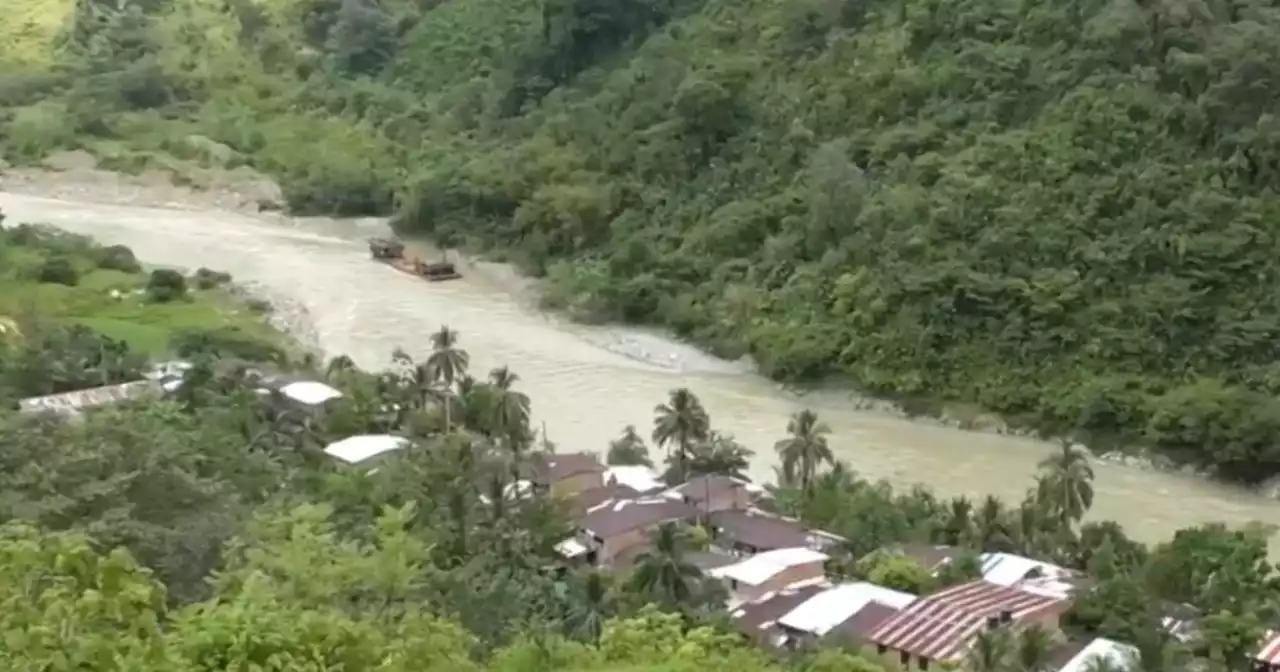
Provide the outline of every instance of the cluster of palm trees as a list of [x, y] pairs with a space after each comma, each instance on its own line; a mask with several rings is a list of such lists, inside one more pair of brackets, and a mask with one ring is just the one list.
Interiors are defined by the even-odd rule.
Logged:
[[[529, 427], [531, 407], [530, 397], [514, 388], [520, 377], [505, 366], [493, 369], [483, 385], [468, 373], [471, 361], [468, 353], [459, 346], [459, 333], [445, 325], [430, 336], [431, 353], [419, 363], [401, 348], [394, 352], [391, 360], [400, 368], [399, 374], [386, 374], [379, 378], [381, 396], [386, 401], [395, 402], [402, 413], [395, 424], [403, 424], [404, 414], [435, 409], [441, 414], [443, 433], [450, 434], [457, 430], [459, 421], [468, 429], [503, 442], [513, 451], [523, 450], [531, 444], [533, 437]], [[330, 361], [326, 374], [330, 378], [341, 377], [356, 369], [350, 357], [340, 356]]]
[[[682, 482], [693, 476], [715, 473], [744, 478], [753, 452], [726, 435], [712, 429], [709, 415], [695, 394], [686, 388], [672, 390], [666, 403], [655, 406], [652, 439], [658, 447], [666, 449], [669, 468], [665, 479], [669, 482]], [[835, 466], [835, 460], [827, 438], [831, 431], [812, 410], [805, 409], [793, 415], [787, 426], [788, 436], [774, 446], [782, 462], [778, 471], [778, 483], [783, 486], [799, 485], [807, 491], [822, 466]], [[647, 452], [632, 426], [628, 426], [622, 437], [611, 446], [611, 454], [616, 454], [617, 463], [649, 464]]]

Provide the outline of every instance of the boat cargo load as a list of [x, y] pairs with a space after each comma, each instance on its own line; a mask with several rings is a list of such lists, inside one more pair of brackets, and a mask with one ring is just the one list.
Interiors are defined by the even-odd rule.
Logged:
[[435, 262], [427, 262], [415, 257], [405, 255], [405, 244], [401, 241], [383, 238], [370, 238], [368, 242], [372, 258], [385, 263], [403, 272], [431, 281], [440, 281], [456, 279], [462, 277], [453, 263], [444, 258]]

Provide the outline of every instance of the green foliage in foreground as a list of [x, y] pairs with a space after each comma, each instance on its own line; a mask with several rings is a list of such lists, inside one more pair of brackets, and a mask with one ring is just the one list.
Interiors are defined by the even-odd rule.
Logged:
[[[199, 356], [184, 388], [167, 401], [144, 401], [90, 413], [79, 424], [0, 414], [0, 603], [0, 663], [12, 670], [85, 669], [136, 672], [344, 670], [348, 672], [599, 672], [888, 672], [894, 665], [871, 654], [852, 654], [838, 642], [775, 656], [723, 629], [723, 588], [690, 563], [689, 553], [707, 537], [670, 524], [659, 528], [632, 570], [611, 574], [561, 567], [552, 548], [572, 530], [564, 502], [542, 490], [513, 496], [506, 486], [542, 450], [529, 426], [530, 402], [506, 367], [476, 381], [455, 332], [444, 328], [431, 336], [433, 352], [420, 362], [397, 352], [392, 371], [374, 376], [355, 370], [345, 357], [332, 361], [326, 375], [346, 396], [320, 412], [300, 409], [277, 395], [261, 396], [248, 372]], [[1093, 499], [1093, 473], [1084, 454], [1068, 444], [1046, 459], [1026, 499], [1013, 508], [993, 498], [941, 500], [922, 488], [904, 492], [857, 478], [845, 464], [832, 464], [820, 419], [808, 411], [796, 415], [776, 447], [785, 466], [776, 505], [851, 541], [834, 556], [830, 572], [924, 592], [973, 577], [980, 551], [1014, 551], [1088, 571], [1098, 583], [1079, 597], [1063, 624], [1069, 636], [1109, 636], [1136, 644], [1145, 670], [1179, 670], [1184, 663], [1213, 672], [1242, 669], [1265, 624], [1280, 614], [1280, 578], [1266, 556], [1266, 531], [1212, 525], [1182, 530], [1169, 542], [1150, 549], [1132, 542], [1114, 522], [1083, 522]], [[671, 447], [670, 470], [688, 473], [732, 473], [737, 462], [711, 460], [727, 443], [693, 394], [676, 389], [653, 417], [653, 441]], [[962, 669], [974, 672], [1038, 671], [1056, 643], [1051, 632], [995, 630], [985, 633]], [[376, 468], [343, 466], [320, 451], [331, 440], [369, 432], [393, 432], [409, 439], [410, 446], [379, 458]], [[893, 550], [907, 543], [951, 544], [969, 551], [936, 577]], [[1199, 633], [1185, 645], [1161, 633], [1166, 605], [1187, 603], [1204, 610]], [[619, 458], [648, 453], [634, 427], [625, 429]]]
[[437, 3], [291, 0], [224, 6], [205, 0], [182, 0], [121, 13], [95, 0], [104, 20], [69, 31], [62, 67], [8, 83], [10, 152], [29, 157], [67, 143], [119, 147], [229, 165], [245, 161], [279, 176], [295, 209], [346, 212], [385, 210], [400, 191], [403, 230], [500, 251], [529, 271], [549, 276], [553, 301], [586, 318], [658, 322], [730, 356], [750, 353], [770, 375], [794, 380], [840, 373], [870, 391], [900, 398], [968, 402], [1050, 431], [1082, 433], [1092, 445], [1136, 441], [1234, 480], [1255, 481], [1280, 473], [1280, 382], [1272, 345], [1280, 334], [1276, 180], [1279, 175], [1280, 13], [1274, 0], [943, 2], [936, 0], [447, 0]]

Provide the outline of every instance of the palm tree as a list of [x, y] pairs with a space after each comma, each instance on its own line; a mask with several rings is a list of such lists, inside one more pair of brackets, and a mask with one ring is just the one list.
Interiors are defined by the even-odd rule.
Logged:
[[445, 429], [446, 433], [452, 432], [452, 421], [451, 417], [452, 405], [450, 399], [454, 382], [465, 375], [470, 362], [468, 353], [457, 347], [458, 333], [447, 326], [443, 326], [431, 336], [432, 352], [425, 362], [424, 377], [439, 387], [440, 393], [444, 399]]
[[1074, 445], [1070, 440], [1064, 439], [1061, 443], [1059, 451], [1041, 461], [1039, 466], [1045, 477], [1043, 484], [1046, 503], [1057, 516], [1062, 524], [1069, 527], [1083, 518], [1092, 505], [1094, 496], [1093, 486], [1094, 472], [1089, 463], [1087, 451]]
[[685, 462], [692, 447], [708, 438], [710, 429], [710, 419], [696, 396], [686, 388], [679, 388], [671, 392], [667, 403], [655, 407], [654, 429], [652, 435], [653, 442], [661, 447], [667, 448], [669, 457], [672, 444], [677, 447], [676, 468], [678, 476], [682, 481], [686, 476]]
[[686, 603], [695, 593], [696, 583], [703, 577], [700, 569], [686, 560], [687, 536], [675, 523], [664, 523], [650, 537], [651, 547], [637, 558], [635, 569], [630, 579], [631, 588], [639, 593], [655, 597], [670, 607], [677, 607]]
[[988, 495], [977, 509], [974, 518], [975, 533], [981, 549], [985, 551], [1013, 551], [1015, 546], [1013, 539], [1014, 535], [1009, 524], [1009, 514], [1001, 500], [993, 495]]
[[754, 452], [739, 443], [732, 437], [712, 431], [708, 440], [697, 445], [690, 454], [684, 466], [686, 473], [681, 477], [676, 474], [668, 474], [665, 478], [673, 485], [683, 482], [684, 477], [716, 474], [749, 481], [746, 475]]
[[649, 456], [648, 449], [643, 440], [638, 434], [634, 425], [627, 425], [620, 438], [611, 442], [606, 460], [609, 465], [633, 465], [644, 466], [652, 468], [653, 464]]
[[469, 354], [458, 347], [458, 333], [447, 326], [441, 326], [439, 330], [431, 335], [432, 351], [426, 362], [431, 379], [440, 383], [447, 387], [451, 387], [455, 381], [466, 373], [470, 363]]
[[1010, 659], [1014, 649], [1011, 634], [1006, 628], [997, 628], [983, 630], [975, 637], [972, 645], [967, 654], [964, 669], [968, 672], [1008, 672]]
[[517, 438], [522, 440], [528, 433], [528, 425], [531, 407], [530, 399], [526, 394], [512, 389], [512, 385], [519, 380], [519, 376], [504, 366], [490, 371], [490, 383], [494, 391], [491, 413], [492, 426], [496, 432], [511, 439], [514, 444]]
[[1038, 625], [1033, 624], [1019, 632], [1014, 643], [1013, 658], [1020, 672], [1044, 672], [1049, 666], [1055, 645], [1054, 637], [1050, 631]]
[[834, 457], [826, 439], [831, 430], [823, 423], [819, 422], [817, 415], [813, 411], [806, 409], [792, 416], [788, 423], [787, 430], [790, 436], [776, 443], [775, 448], [781, 458], [782, 464], [782, 472], [788, 484], [794, 484], [798, 478], [804, 492], [809, 492], [814, 477], [821, 464], [834, 465]]
[[598, 642], [603, 630], [603, 625], [613, 611], [610, 590], [607, 576], [599, 572], [589, 571], [576, 580], [570, 593], [571, 602], [566, 619], [568, 635], [592, 643]]
[[943, 515], [941, 531], [943, 543], [951, 545], [959, 545], [964, 541], [972, 537], [973, 529], [973, 504], [969, 499], [963, 496], [950, 499]]

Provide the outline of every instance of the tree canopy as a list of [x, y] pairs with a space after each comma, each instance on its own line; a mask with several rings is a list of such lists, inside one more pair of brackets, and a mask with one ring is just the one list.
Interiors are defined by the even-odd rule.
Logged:
[[770, 376], [792, 379], [839, 374], [868, 391], [909, 400], [974, 403], [1020, 424], [1088, 437], [1090, 443], [1137, 442], [1230, 479], [1255, 482], [1280, 472], [1278, 385], [1272, 344], [1280, 334], [1276, 238], [1267, 226], [1280, 212], [1274, 192], [1280, 164], [1278, 21], [1275, 0], [951, 2], [932, 0], [527, 0], [355, 1], [91, 0], [68, 4], [21, 0], [13, 10], [23, 28], [0, 46], [0, 62], [15, 64], [0, 102], [6, 158], [26, 162], [60, 147], [88, 147], [116, 167], [134, 169], [164, 155], [206, 166], [252, 165], [277, 177], [297, 212], [387, 212], [398, 198], [401, 230], [496, 253], [551, 281], [549, 300], [583, 318], [658, 322], [727, 356], [750, 354]]

